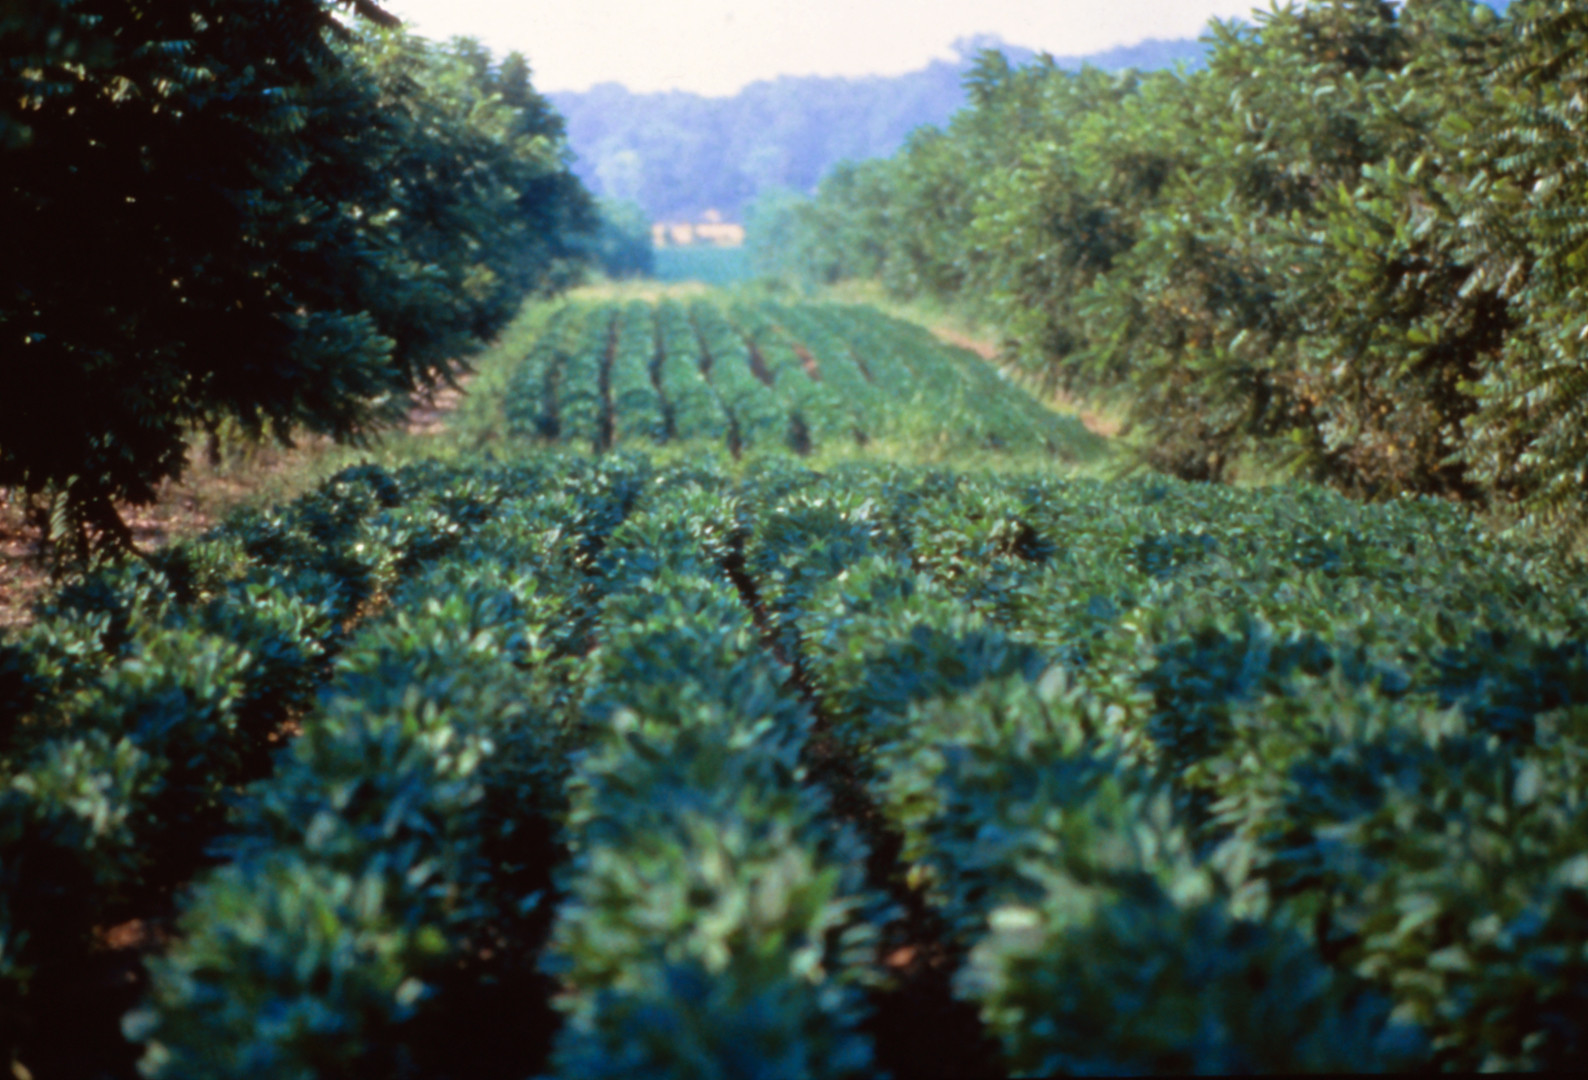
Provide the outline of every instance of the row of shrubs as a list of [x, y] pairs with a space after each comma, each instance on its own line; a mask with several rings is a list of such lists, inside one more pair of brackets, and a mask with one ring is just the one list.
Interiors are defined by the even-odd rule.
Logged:
[[1205, 62], [1193, 71], [1066, 71], [1045, 57], [1018, 66], [987, 50], [966, 78], [967, 104], [944, 128], [920, 128], [896, 156], [835, 168], [806, 203], [780, 201], [761, 215], [761, 270], [820, 283], [852, 278], [880, 280], [892, 294], [963, 306], [999, 329], [1009, 358], [1033, 376], [1127, 411], [1142, 461], [1186, 479], [1225, 480], [1251, 461], [1373, 499], [1426, 492], [1480, 503], [1569, 539], [1588, 522], [1582, 477], [1588, 451], [1582, 252], [1588, 209], [1581, 180], [1582, 94], [1588, 79], [1588, 5], [1579, 0], [1517, 0], [1504, 6], [1455, 0], [1402, 4], [1381, 0], [1289, 0], [1207, 27]]
[[1495, 544], [1462, 513], [1429, 501], [1368, 508], [1314, 489], [1243, 492], [1157, 480], [1119, 485], [854, 468], [825, 477], [786, 466], [758, 477], [746, 502], [747, 563], [792, 655], [796, 649], [831, 723], [905, 839], [904, 858], [969, 953], [959, 991], [978, 1004], [1016, 1072], [1454, 1068], [1564, 1068], [1581, 1058], [1587, 983], [1582, 773], [1588, 741], [1588, 653], [1581, 645], [1588, 600], [1566, 564], [1536, 549]]
[[658, 347], [657, 375], [666, 397], [669, 416], [669, 436], [681, 440], [703, 439], [726, 444], [731, 424], [729, 416], [716, 391], [702, 369], [700, 339], [683, 303], [667, 297], [657, 304], [655, 311]]
[[269, 753], [284, 724], [308, 708], [351, 624], [416, 567], [446, 550], [487, 510], [490, 494], [469, 478], [420, 467], [392, 474], [375, 467], [346, 470], [283, 511], [242, 515], [201, 540], [138, 562], [110, 564], [80, 574], [42, 603], [29, 627], [0, 645], [0, 771], [0, 995], [1, 1035], [11, 1047], [50, 1017], [38, 1016], [28, 993], [33, 982], [80, 963], [94, 945], [94, 930], [144, 915], [159, 891], [184, 877], [204, 856], [204, 842], [221, 827], [230, 790], [269, 768]]
[[619, 312], [608, 375], [614, 441], [644, 439], [656, 444], [664, 441], [668, 434], [666, 410], [653, 373], [658, 355], [658, 345], [652, 305], [636, 300], [625, 303]]
[[437, 1061], [422, 1015], [437, 1008], [435, 989], [485, 927], [510, 925], [530, 914], [538, 897], [517, 891], [522, 878], [502, 864], [512, 836], [560, 813], [567, 746], [563, 715], [570, 665], [583, 647], [583, 583], [589, 555], [633, 503], [632, 470], [581, 468], [570, 462], [561, 476], [529, 471], [509, 474], [488, 519], [475, 522], [468, 540], [394, 592], [389, 607], [349, 640], [316, 707], [269, 777], [250, 787], [232, 814], [220, 869], [204, 874], [190, 890], [174, 947], [154, 962], [149, 1000], [127, 1023], [128, 1036], [146, 1045], [142, 1068], [150, 1076], [401, 1074]]
[[604, 598], [581, 716], [589, 741], [574, 770], [567, 836], [574, 855], [560, 878], [567, 899], [559, 907], [546, 965], [563, 986], [558, 1005], [567, 1019], [554, 1049], [556, 1072], [565, 1078], [693, 1075], [854, 1076], [869, 1075], [872, 1059], [863, 988], [874, 980], [875, 939], [882, 901], [866, 888], [866, 849], [849, 826], [837, 822], [822, 791], [806, 782], [802, 760], [813, 722], [786, 669], [763, 649], [750, 611], [723, 571], [734, 524], [717, 475], [696, 484], [685, 470], [660, 477], [655, 497], [616, 531], [602, 556]]
[[[57, 593], [31, 631], [7, 641], [4, 821], [6, 1034], [25, 1037], [33, 970], [84, 956], [94, 933], [193, 873], [195, 838], [215, 860], [186, 890], [176, 941], [151, 963], [151, 993], [126, 1025], [151, 1075], [455, 1073], [480, 943], [503, 933], [532, 963], [535, 919], [551, 927], [542, 965], [560, 988], [552, 1064], [562, 1075], [692, 1075], [735, 1068], [863, 1074], [873, 1064], [865, 994], [882, 980], [876, 944], [893, 915], [867, 882], [867, 850], [805, 771], [819, 732], [902, 840], [901, 869], [943, 918], [956, 981], [1016, 1072], [1569, 1067], [1581, 1058], [1588, 989], [1584, 768], [1588, 761], [1588, 595], [1567, 564], [1541, 550], [1494, 541], [1448, 503], [1363, 506], [1314, 488], [1241, 491], [1155, 479], [1115, 484], [854, 464], [818, 474], [790, 458], [757, 459], [740, 476], [621, 453], [503, 468], [352, 470], [279, 513], [245, 516], [142, 569], [105, 569]], [[273, 752], [285, 720], [302, 732]]]

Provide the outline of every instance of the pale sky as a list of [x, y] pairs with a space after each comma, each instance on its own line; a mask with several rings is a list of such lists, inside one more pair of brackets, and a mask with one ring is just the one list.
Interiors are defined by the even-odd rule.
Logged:
[[1150, 38], [1195, 37], [1212, 17], [1248, 16], [1255, 0], [926, 0], [391, 0], [383, 5], [427, 38], [474, 35], [499, 55], [516, 48], [530, 60], [535, 86], [542, 91], [583, 89], [612, 80], [638, 91], [680, 89], [713, 95], [732, 94], [749, 82], [784, 75], [890, 75], [921, 68], [932, 59], [952, 57], [951, 42], [978, 34], [994, 34], [1009, 43], [1063, 56], [1085, 54]]

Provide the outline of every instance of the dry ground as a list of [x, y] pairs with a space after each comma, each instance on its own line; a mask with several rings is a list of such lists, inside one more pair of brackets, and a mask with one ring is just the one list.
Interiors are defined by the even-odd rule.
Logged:
[[[145, 506], [125, 505], [117, 506], [133, 534], [135, 547], [146, 552], [204, 533], [237, 507], [290, 497], [308, 483], [306, 466], [330, 447], [328, 441], [305, 439], [295, 448], [257, 447], [212, 467], [200, 453], [190, 452], [190, 465], [181, 482], [166, 481], [157, 487], [155, 502]], [[30, 605], [49, 584], [47, 560], [34, 531], [28, 528], [20, 493], [0, 493], [0, 629], [26, 624], [31, 619]]]
[[[219, 465], [211, 465], [197, 442], [190, 448], [188, 468], [180, 482], [167, 481], [158, 486], [155, 502], [146, 506], [121, 505], [118, 509], [132, 530], [136, 547], [146, 553], [203, 534], [237, 508], [272, 504], [296, 497], [321, 478], [325, 459], [336, 449], [329, 439], [311, 436], [300, 438], [292, 449], [269, 444], [229, 448]], [[24, 626], [31, 620], [31, 605], [49, 585], [48, 563], [33, 531], [28, 528], [20, 493], [0, 489], [0, 635], [10, 628]], [[407, 435], [423, 438], [435, 436], [443, 429], [446, 415], [459, 406], [463, 391], [444, 387], [431, 398], [416, 399], [404, 429]]]

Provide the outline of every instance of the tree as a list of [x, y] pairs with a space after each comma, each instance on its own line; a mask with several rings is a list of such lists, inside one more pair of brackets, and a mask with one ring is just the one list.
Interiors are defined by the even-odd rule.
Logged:
[[600, 222], [586, 249], [591, 260], [608, 278], [623, 279], [651, 276], [655, 267], [650, 219], [638, 204], [627, 200], [602, 199], [597, 202]]
[[399, 411], [411, 389], [448, 377], [456, 358], [502, 323], [523, 289], [556, 285], [558, 261], [570, 257], [566, 236], [589, 212], [547, 108], [520, 82], [516, 106], [484, 86], [473, 54], [434, 50], [388, 26], [396, 21], [366, 0], [40, 0], [0, 17], [0, 211], [12, 254], [0, 269], [0, 481], [34, 497], [42, 524], [80, 556], [93, 544], [129, 545], [115, 500], [148, 501], [158, 481], [182, 474], [187, 432], [232, 419], [248, 431], [288, 439], [295, 428], [356, 440]]
[[1470, 169], [1470, 181], [1452, 193], [1449, 223], [1474, 274], [1462, 288], [1502, 297], [1515, 329], [1505, 337], [1504, 348], [1488, 356], [1472, 387], [1481, 407], [1467, 426], [1471, 441], [1461, 456], [1524, 524], [1576, 541], [1588, 530], [1588, 246], [1588, 163], [1583, 152], [1588, 126], [1583, 111], [1588, 95], [1588, 5], [1579, 0], [1520, 0], [1509, 8], [1505, 52], [1475, 80], [1487, 108], [1447, 115], [1440, 131]]
[[801, 220], [833, 237], [866, 236], [872, 253], [848, 263], [900, 293], [956, 300], [1002, 327], [1007, 353], [1034, 373], [1083, 396], [1116, 399], [1129, 410], [1143, 461], [1186, 478], [1223, 480], [1240, 457], [1252, 455], [1369, 498], [1426, 492], [1478, 500], [1543, 488], [1542, 439], [1568, 461], [1588, 457], [1538, 403], [1545, 382], [1559, 388], [1559, 417], [1578, 412], [1565, 338], [1518, 353], [1532, 328], [1571, 326], [1571, 278], [1545, 271], [1568, 266], [1575, 234], [1572, 90], [1560, 89], [1558, 114], [1545, 120], [1534, 103], [1570, 83], [1572, 33], [1560, 19], [1530, 37], [1539, 47], [1532, 84], [1505, 58], [1520, 55], [1504, 19], [1458, 0], [1324, 0], [1257, 11], [1251, 23], [1213, 23], [1206, 65], [1194, 72], [1067, 73], [1045, 58], [1017, 69], [996, 53], [984, 54], [967, 79], [970, 104], [942, 131], [921, 131], [895, 160], [874, 167], [875, 185], [857, 199], [836, 170]]

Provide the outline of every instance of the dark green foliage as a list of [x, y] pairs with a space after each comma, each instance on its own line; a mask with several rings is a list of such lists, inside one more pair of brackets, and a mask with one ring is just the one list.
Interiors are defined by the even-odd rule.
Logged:
[[588, 225], [588, 200], [565, 167], [558, 122], [530, 87], [522, 62], [494, 70], [473, 63], [470, 44], [437, 47], [344, 15], [345, 7], [393, 21], [372, 4], [307, 1], [48, 0], [0, 20], [0, 96], [6, 100], [0, 209], [12, 254], [0, 271], [0, 375], [8, 389], [0, 405], [0, 483], [41, 497], [40, 527], [83, 552], [90, 541], [131, 542], [111, 500], [148, 501], [158, 480], [182, 473], [188, 433], [233, 421], [243, 432], [286, 438], [298, 428], [355, 440], [403, 409], [409, 391], [450, 378], [455, 361], [503, 326], [527, 291], [553, 288], [566, 274], [568, 230]]
[[1475, 270], [1466, 290], [1482, 289], [1502, 299], [1517, 328], [1482, 366], [1476, 391], [1481, 410], [1469, 426], [1474, 443], [1462, 456], [1482, 481], [1515, 500], [1528, 523], [1580, 533], [1585, 519], [1581, 479], [1588, 441], [1584, 391], [1584, 237], [1588, 228], [1588, 202], [1583, 182], [1583, 115], [1578, 105], [1588, 81], [1588, 9], [1578, 2], [1528, 2], [1512, 4], [1505, 23], [1510, 43], [1483, 81], [1488, 109], [1445, 119], [1442, 132], [1473, 178], [1452, 202], [1461, 255]]
[[[971, 954], [959, 981], [1020, 1071], [1391, 1069], [1429, 1061], [1452, 1067], [1557, 1067], [1577, 1051], [1578, 1027], [1560, 1019], [1580, 1002], [1577, 866], [1566, 838], [1582, 827], [1572, 776], [1581, 765], [1580, 592], [1566, 567], [1536, 552], [1477, 547], [1460, 515], [1431, 501], [1371, 510], [1315, 490], [1256, 493], [1165, 483], [1062, 485], [856, 469], [825, 479], [794, 470], [760, 478], [778, 512], [755, 511], [746, 562], [880, 805], [904, 832], [904, 859]], [[1045, 675], [972, 644], [996, 634], [1060, 660]], [[903, 620], [919, 662], [894, 667]], [[969, 560], [953, 555], [979, 529], [988, 537]], [[1551, 973], [1524, 987], [1521, 969]], [[967, 636], [978, 612], [991, 626]], [[1441, 699], [1472, 719], [1437, 711]]]
[[1355, 1074], [1408, 1068], [1421, 1060], [1425, 1042], [1414, 1028], [1386, 1023], [1387, 999], [1329, 971], [1303, 936], [1291, 929], [1232, 918], [1221, 903], [1177, 903], [1160, 885], [1144, 880], [1101, 890], [1065, 882], [1035, 908], [1006, 908], [993, 915], [991, 933], [976, 949], [964, 985], [974, 994], [987, 981], [987, 1019], [1003, 1033], [1010, 1065], [1020, 1075], [1144, 1075], [1185, 1073], [1219, 1075], [1336, 1071]]
[[768, 268], [818, 281], [872, 276], [898, 294], [956, 300], [1001, 326], [1009, 358], [1071, 392], [1128, 406], [1141, 461], [1184, 478], [1220, 480], [1248, 456], [1365, 498], [1424, 492], [1484, 503], [1568, 539], [1581, 527], [1582, 405], [1582, 56], [1588, 16], [1582, 3], [1515, 3], [1502, 13], [1456, 0], [1314, 0], [1256, 12], [1252, 23], [1213, 23], [1206, 66], [1191, 73], [1070, 73], [1042, 60], [1017, 68], [988, 52], [968, 77], [970, 103], [942, 130], [923, 130], [893, 159], [833, 172], [809, 203], [779, 202]]
[[[283, 723], [307, 711], [358, 604], [459, 545], [461, 526], [475, 527], [503, 501], [539, 479], [532, 469], [511, 477], [412, 468], [395, 474], [368, 466], [344, 471], [302, 500], [271, 515], [238, 517], [204, 539], [162, 554], [163, 572], [142, 561], [106, 565], [67, 583], [38, 609], [36, 623], [5, 648], [10, 700], [0, 759], [0, 882], [7, 898], [4, 948], [6, 1012], [0, 1035], [11, 1046], [30, 1018], [27, 991], [38, 965], [80, 963], [95, 929], [144, 912], [153, 895], [190, 871], [218, 826], [237, 786], [264, 770]], [[447, 656], [446, 676], [464, 673], [476, 652]], [[493, 686], [483, 677], [463, 685], [484, 696]], [[368, 745], [346, 759], [366, 768]]]
[[608, 582], [634, 591], [613, 591], [602, 609], [603, 640], [586, 709], [596, 743], [578, 765], [568, 829], [575, 855], [565, 873], [569, 897], [555, 928], [547, 967], [563, 977], [566, 1026], [554, 1057], [563, 1076], [685, 1076], [704, 1072], [773, 1077], [859, 1074], [870, 1064], [870, 1046], [857, 1029], [866, 1012], [855, 987], [865, 980], [878, 903], [864, 889], [865, 850], [850, 830], [825, 823], [826, 799], [804, 783], [800, 752], [810, 733], [812, 716], [796, 699], [787, 672], [761, 652], [752, 619], [720, 568], [729, 524], [716, 490], [696, 491], [675, 472], [669, 493], [612, 534]]
[[128, 1021], [133, 1038], [150, 1040], [144, 1067], [154, 1075], [232, 1075], [268, 1064], [339, 1076], [413, 1060], [403, 1026], [429, 997], [423, 980], [438, 978], [481, 919], [521, 916], [534, 900], [498, 891], [484, 849], [492, 836], [526, 826], [525, 807], [548, 814], [561, 806], [563, 726], [555, 718], [577, 594], [579, 550], [594, 530], [609, 528], [603, 514], [571, 515], [567, 490], [583, 486], [597, 503], [623, 496], [575, 470], [567, 485], [539, 485], [523, 474], [478, 477], [498, 498], [490, 523], [448, 557], [397, 590], [390, 615], [362, 629], [347, 645], [318, 707], [271, 777], [249, 789], [225, 846], [232, 864], [203, 879], [184, 917], [184, 944], [156, 966], [154, 1008]]
[[624, 307], [614, 327], [615, 340], [612, 345], [608, 370], [608, 394], [611, 412], [611, 439], [647, 439], [663, 442], [667, 434], [666, 412], [656, 376], [657, 342], [652, 306], [640, 301], [632, 301]]
[[[151, 959], [152, 988], [126, 1026], [152, 1075], [418, 1073], [458, 1052], [470, 995], [514, 997], [477, 974], [480, 944], [503, 942], [556, 980], [549, 1065], [561, 1076], [864, 1075], [879, 1056], [865, 1019], [895, 966], [876, 949], [899, 928], [878, 889], [895, 872], [933, 913], [954, 994], [979, 1015], [1014, 1073], [1574, 1068], [1583, 1054], [1588, 736], [1588, 593], [1571, 565], [1540, 547], [1495, 540], [1450, 503], [1426, 498], [1367, 506], [1315, 487], [1244, 490], [1151, 477], [1116, 483], [849, 463], [818, 473], [785, 453], [728, 468], [703, 462], [660, 467], [627, 451], [509, 467], [352, 469], [278, 512], [241, 518], [154, 566], [109, 565], [56, 591], [33, 628], [6, 642], [0, 689], [25, 710], [6, 734], [0, 804], [0, 994], [18, 1025], [40, 980], [87, 956], [92, 930], [182, 877], [181, 853], [199, 839], [223, 860], [191, 880], [175, 942]], [[286, 715], [302, 731], [262, 769], [260, 731]], [[856, 819], [899, 852], [860, 842]]]
[[[1584, 808], [1575, 791], [1582, 765], [1580, 706], [1540, 717], [1538, 749], [1520, 748], [1427, 702], [1390, 709], [1382, 698], [1307, 679], [1263, 710], [1261, 722], [1244, 710], [1239, 720], [1241, 745], [1212, 764], [1211, 774], [1220, 776], [1222, 819], [1238, 831], [1226, 848], [1262, 892], [1311, 929], [1324, 955], [1396, 990], [1402, 1014], [1435, 1032], [1434, 1059], [1449, 1068], [1562, 1068], [1582, 1054], [1581, 1035], [1566, 1017], [1587, 999], [1579, 945], [1584, 907], [1580, 844]], [[1266, 776], [1232, 763], [1256, 743], [1265, 747]]]

